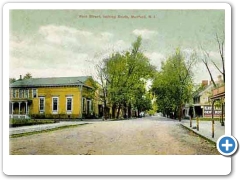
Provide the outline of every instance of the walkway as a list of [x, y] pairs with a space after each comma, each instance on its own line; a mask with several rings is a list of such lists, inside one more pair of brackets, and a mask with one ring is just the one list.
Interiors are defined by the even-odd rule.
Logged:
[[17, 127], [9, 128], [9, 133], [10, 135], [17, 134], [27, 133], [29, 132], [42, 131], [56, 128], [66, 126], [72, 125], [85, 124], [96, 122], [98, 122], [98, 120], [87, 120], [81, 121], [77, 120], [79, 121], [61, 121], [58, 123], [48, 124], [44, 124], [28, 126]]
[[192, 129], [197, 126], [196, 120], [192, 120], [192, 127], [191, 129], [190, 126], [190, 120], [182, 120], [181, 123], [184, 126], [198, 134], [202, 136], [203, 136], [211, 141], [216, 143], [219, 137], [225, 134], [225, 126], [221, 126], [220, 122], [219, 121], [215, 121], [214, 127], [215, 129], [215, 135], [213, 139], [212, 137], [212, 122], [210, 121], [199, 121], [199, 131], [196, 130], [198, 129]]

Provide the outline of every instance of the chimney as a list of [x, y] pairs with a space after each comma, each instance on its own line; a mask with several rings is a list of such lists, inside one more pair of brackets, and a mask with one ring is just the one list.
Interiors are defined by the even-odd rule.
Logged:
[[22, 75], [20, 75], [20, 79], [18, 80], [22, 80]]
[[202, 86], [204, 87], [208, 85], [208, 80], [202, 80]]

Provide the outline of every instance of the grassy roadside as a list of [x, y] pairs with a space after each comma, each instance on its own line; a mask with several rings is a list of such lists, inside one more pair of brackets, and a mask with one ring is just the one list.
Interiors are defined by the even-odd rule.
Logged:
[[199, 133], [198, 133], [190, 128], [190, 127], [185, 126], [182, 124], [180, 124], [182, 127], [192, 132], [198, 136], [201, 137], [206, 140], [212, 144], [216, 146], [216, 142], [215, 142], [212, 140], [204, 136]]
[[[200, 118], [202, 117], [198, 118], [200, 122], [201, 121], [212, 121], [212, 118]], [[214, 121], [220, 121], [220, 118], [214, 118]], [[191, 119], [194, 120], [196, 120], [196, 118]], [[225, 119], [224, 118], [224, 120], [225, 120]]]
[[10, 138], [16, 138], [26, 136], [37, 134], [43, 133], [50, 132], [63, 129], [78, 127], [79, 126], [88, 124], [90, 123], [86, 123], [82, 124], [70, 125], [58, 127], [50, 129], [37, 131], [22, 133], [18, 134], [14, 134], [10, 135]]

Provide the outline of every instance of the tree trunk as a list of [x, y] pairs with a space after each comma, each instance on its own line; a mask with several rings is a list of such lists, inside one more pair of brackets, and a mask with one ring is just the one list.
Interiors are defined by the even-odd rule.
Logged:
[[131, 104], [129, 102], [128, 109], [128, 118], [131, 118], [132, 117]]
[[127, 104], [125, 102], [123, 105], [123, 116], [125, 120], [127, 117]]
[[116, 104], [114, 103], [112, 107], [112, 118], [115, 119], [116, 115], [115, 113], [116, 109]]
[[179, 114], [178, 112], [179, 117], [178, 118], [181, 123], [182, 113], [182, 103], [179, 104], [179, 110], [178, 108]]
[[108, 118], [107, 113], [107, 104], [105, 99], [104, 102], [104, 119], [107, 119]]
[[117, 115], [117, 119], [119, 119], [120, 109], [121, 109], [121, 105], [119, 105], [118, 108]]

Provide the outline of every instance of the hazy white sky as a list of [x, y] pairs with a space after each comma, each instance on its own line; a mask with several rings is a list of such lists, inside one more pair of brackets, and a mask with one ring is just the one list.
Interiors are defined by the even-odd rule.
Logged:
[[[10, 78], [16, 78], [29, 72], [34, 77], [58, 77], [69, 76], [96, 75], [96, 66], [103, 58], [108, 57], [112, 52], [128, 50], [131, 46], [131, 43], [135, 40], [137, 36], [141, 35], [143, 39], [142, 50], [149, 59], [151, 63], [160, 69], [161, 63], [163, 61], [174, 52], [177, 47], [180, 47], [183, 52], [188, 54], [194, 51], [199, 52], [200, 45], [210, 53], [210, 57], [217, 63], [220, 64], [220, 56], [218, 52], [218, 47], [215, 38], [215, 32], [221, 35], [224, 30], [224, 10], [119, 10], [12, 10], [10, 13]], [[207, 70], [200, 61], [194, 68], [195, 82], [199, 82], [203, 79], [210, 79]], [[215, 79], [219, 74], [213, 66], [210, 66]], [[146, 18], [137, 18], [139, 16], [146, 16]], [[132, 14], [135, 18], [131, 18]]]

